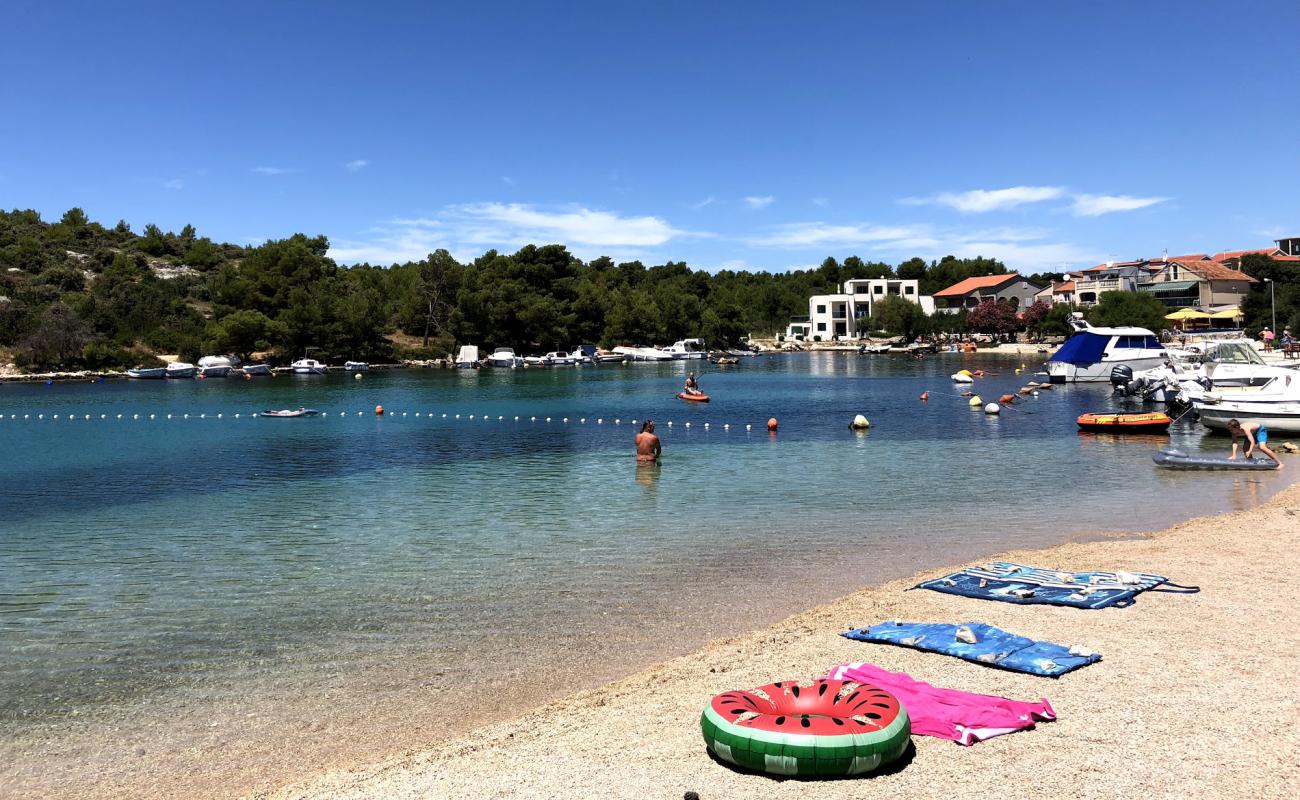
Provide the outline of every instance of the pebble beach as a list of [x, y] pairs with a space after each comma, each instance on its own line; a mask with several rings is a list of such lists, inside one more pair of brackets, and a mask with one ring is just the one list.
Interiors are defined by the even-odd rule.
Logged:
[[[334, 772], [257, 797], [281, 800], [386, 798], [679, 797], [694, 791], [701, 798], [945, 798], [953, 796], [1040, 797], [1294, 797], [1300, 734], [1295, 725], [1300, 686], [1291, 678], [1300, 648], [1300, 486], [1293, 485], [1259, 508], [1199, 519], [1136, 538], [1105, 538], [1004, 554], [1004, 559], [1064, 569], [1143, 570], [1202, 587], [1200, 594], [1143, 593], [1132, 608], [1096, 611], [987, 602], [923, 591], [907, 591], [914, 578], [869, 588], [753, 632], [713, 642], [698, 651], [427, 749], [416, 749], [374, 765]], [[1050, 699], [1058, 721], [968, 747], [914, 735], [914, 751], [898, 768], [872, 777], [812, 782], [741, 773], [709, 758], [697, 724], [701, 708], [714, 693], [790, 679], [812, 680], [839, 663], [866, 661], [942, 686], [1024, 700]], [[1054, 680], [987, 668], [940, 655], [845, 640], [840, 630], [890, 619], [986, 623], [1035, 638], [1089, 647], [1103, 654], [1103, 661]]]

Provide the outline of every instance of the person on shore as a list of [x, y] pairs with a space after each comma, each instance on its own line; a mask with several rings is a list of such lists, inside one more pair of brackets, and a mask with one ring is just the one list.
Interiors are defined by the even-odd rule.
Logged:
[[1266, 427], [1258, 423], [1248, 421], [1243, 423], [1236, 419], [1230, 419], [1227, 424], [1227, 429], [1232, 438], [1232, 454], [1229, 460], [1235, 460], [1238, 452], [1238, 437], [1245, 438], [1246, 442], [1244, 457], [1250, 459], [1256, 446], [1265, 455], [1276, 463], [1279, 470], [1283, 467], [1279, 458], [1267, 445], [1268, 433]]
[[692, 395], [699, 395], [703, 393], [699, 388], [697, 379], [694, 372], [690, 372], [685, 380], [684, 393]]
[[656, 463], [661, 453], [661, 442], [654, 432], [655, 428], [652, 420], [646, 420], [641, 430], [635, 437], [635, 443], [638, 463], [645, 464]]
[[1273, 350], [1274, 334], [1270, 328], [1265, 327], [1261, 335], [1263, 342], [1265, 351], [1267, 352]]

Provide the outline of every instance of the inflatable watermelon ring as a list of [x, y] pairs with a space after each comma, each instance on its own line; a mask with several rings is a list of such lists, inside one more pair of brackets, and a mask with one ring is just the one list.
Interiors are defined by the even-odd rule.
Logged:
[[906, 711], [894, 696], [874, 685], [821, 678], [805, 688], [787, 680], [747, 691], [731, 691], [715, 696], [704, 709], [700, 722], [706, 745], [718, 758], [746, 769], [788, 776], [826, 777], [856, 775], [871, 772], [900, 758], [910, 744], [910, 720]]

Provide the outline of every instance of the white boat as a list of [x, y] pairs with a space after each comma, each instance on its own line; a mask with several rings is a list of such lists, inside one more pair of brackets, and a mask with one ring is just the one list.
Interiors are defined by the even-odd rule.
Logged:
[[173, 362], [168, 364], [164, 371], [167, 378], [176, 379], [183, 379], [194, 378], [197, 372], [197, 368], [192, 364], [184, 362]]
[[[861, 347], [860, 352], [867, 354], [885, 354], [890, 352], [892, 345], [888, 343], [879, 343], [877, 344], [866, 344]], [[734, 355], [732, 351], [727, 352]]]
[[576, 358], [566, 351], [553, 351], [546, 354], [546, 358], [551, 366], [572, 366], [577, 363]]
[[707, 358], [707, 352], [703, 349], [704, 343], [702, 339], [695, 338], [680, 340], [662, 350], [669, 355], [674, 359], [679, 360], [702, 360]]
[[1300, 373], [1285, 368], [1267, 367], [1271, 374], [1270, 380], [1262, 386], [1238, 387], [1227, 390], [1206, 392], [1193, 403], [1202, 424], [1211, 429], [1225, 429], [1230, 419], [1256, 422], [1273, 431], [1291, 434], [1300, 434]]
[[324, 375], [328, 373], [328, 367], [318, 360], [309, 358], [304, 358], [293, 362], [291, 365], [292, 369], [295, 374], [309, 374]]
[[1176, 402], [1187, 404], [1199, 399], [1208, 391], [1217, 391], [1248, 387], [1259, 387], [1269, 383], [1281, 368], [1265, 362], [1248, 339], [1233, 339], [1191, 344], [1182, 350], [1166, 349], [1167, 359], [1161, 366], [1128, 375], [1123, 368], [1113, 370], [1111, 381], [1118, 393], [1158, 402]]
[[463, 345], [459, 350], [455, 360], [455, 367], [458, 369], [476, 369], [480, 368], [479, 355], [478, 347], [473, 345]]
[[204, 378], [215, 377], [225, 377], [229, 375], [234, 366], [238, 363], [237, 359], [233, 359], [225, 356], [205, 356], [198, 361], [198, 374]]
[[516, 368], [524, 366], [524, 359], [516, 355], [514, 349], [507, 347], [499, 347], [494, 350], [487, 360], [487, 365], [496, 368]]
[[628, 360], [625, 354], [608, 351], [602, 349], [598, 349], [593, 356], [593, 360], [598, 364], [613, 363], [622, 363]]
[[550, 365], [549, 359], [545, 356], [525, 356], [523, 359], [525, 367], [546, 367]]
[[126, 371], [127, 377], [133, 379], [163, 379], [167, 377], [167, 367], [162, 367], [150, 368], [136, 367]]
[[1087, 327], [1073, 334], [1045, 363], [1051, 383], [1084, 382], [1105, 382], [1111, 379], [1112, 370], [1121, 365], [1128, 367], [1134, 373], [1164, 364], [1167, 353], [1151, 331], [1143, 328], [1131, 327], [1099, 328]]
[[273, 374], [272, 367], [268, 364], [247, 364], [242, 366], [242, 370], [245, 375], [263, 375], [268, 376]]
[[346, 361], [344, 365], [345, 371], [352, 372], [368, 372], [370, 368], [369, 362], [351, 361]]
[[669, 361], [674, 360], [672, 355], [653, 347], [641, 347], [620, 346], [613, 348], [612, 352], [616, 354], [623, 354], [628, 361]]

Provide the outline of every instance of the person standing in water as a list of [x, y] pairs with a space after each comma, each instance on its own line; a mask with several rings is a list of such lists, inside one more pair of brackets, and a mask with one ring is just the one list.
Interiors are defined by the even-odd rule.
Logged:
[[655, 428], [652, 420], [646, 420], [640, 432], [635, 436], [635, 443], [638, 463], [656, 463], [661, 453], [661, 442], [654, 432]]
[[1237, 455], [1239, 437], [1244, 437], [1246, 441], [1244, 457], [1250, 459], [1256, 446], [1264, 454], [1276, 463], [1278, 469], [1283, 468], [1280, 459], [1267, 445], [1268, 432], [1264, 426], [1256, 422], [1247, 421], [1243, 423], [1236, 419], [1230, 419], [1227, 424], [1227, 429], [1232, 437], [1232, 454], [1229, 459], [1235, 460]]

